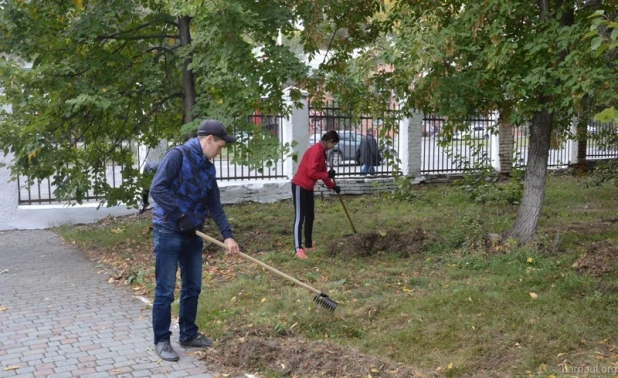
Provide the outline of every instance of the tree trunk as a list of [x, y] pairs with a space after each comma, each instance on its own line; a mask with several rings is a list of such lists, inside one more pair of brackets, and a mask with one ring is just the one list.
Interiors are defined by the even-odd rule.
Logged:
[[[552, 132], [553, 115], [546, 110], [542, 110], [534, 113], [530, 127], [528, 161], [525, 174], [523, 198], [518, 210], [517, 218], [510, 232], [510, 236], [521, 243], [527, 243], [532, 239], [536, 231], [544, 198], [544, 194], [546, 178], [549, 151]], [[551, 101], [547, 98], [543, 98], [539, 103], [546, 105]]]
[[[524, 182], [524, 189], [522, 201], [519, 207], [517, 217], [513, 226], [510, 231], [510, 236], [521, 243], [527, 243], [532, 240], [536, 231], [544, 198], [548, 159], [553, 127], [553, 112], [547, 111], [551, 106], [553, 99], [551, 95], [540, 95], [539, 100], [540, 110], [533, 113], [530, 131], [529, 141], [528, 160]], [[557, 0], [555, 4], [556, 10], [562, 10], [560, 20], [560, 26], [572, 26], [574, 21], [574, 7], [571, 1], [563, 9], [563, 0]], [[539, 18], [541, 22], [549, 22], [553, 14], [550, 0], [538, 0]], [[556, 65], [563, 61], [566, 56], [566, 51], [561, 52]]]
[[[183, 91], [184, 113], [184, 122], [187, 123], [193, 121], [192, 109], [195, 103], [196, 98], [195, 81], [192, 71], [188, 68], [191, 62], [191, 58], [187, 57], [184, 62], [183, 71]], [[191, 44], [190, 26], [191, 18], [187, 16], [179, 17], [179, 21], [180, 43], [181, 47], [187, 46]]]

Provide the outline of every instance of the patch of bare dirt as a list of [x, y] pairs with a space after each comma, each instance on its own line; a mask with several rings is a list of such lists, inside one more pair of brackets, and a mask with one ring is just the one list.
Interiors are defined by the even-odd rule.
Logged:
[[427, 233], [419, 227], [409, 232], [405, 233], [397, 232], [391, 230], [367, 233], [359, 233], [350, 235], [334, 241], [327, 246], [327, 254], [332, 257], [369, 257], [375, 255], [386, 253], [395, 253], [402, 257], [406, 258], [421, 253], [425, 250], [427, 239]]
[[436, 373], [420, 372], [410, 367], [388, 361], [354, 351], [329, 342], [307, 341], [290, 337], [278, 337], [270, 338], [251, 335], [242, 337], [230, 337], [217, 341], [215, 349], [208, 350], [203, 357], [209, 365], [221, 367], [224, 372], [234, 374], [244, 371], [271, 370], [290, 377], [379, 377], [388, 378], [421, 377], [437, 377]]
[[600, 277], [606, 274], [613, 272], [615, 266], [618, 261], [618, 246], [615, 245], [607, 241], [603, 241], [592, 244], [586, 252], [571, 266], [580, 273], [596, 277]]

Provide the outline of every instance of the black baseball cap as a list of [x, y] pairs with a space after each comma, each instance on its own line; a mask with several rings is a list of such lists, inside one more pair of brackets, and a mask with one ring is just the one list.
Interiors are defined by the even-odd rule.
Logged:
[[224, 125], [222, 122], [215, 120], [204, 120], [200, 125], [197, 132], [197, 136], [206, 136], [211, 135], [216, 136], [224, 140], [228, 143], [232, 143], [236, 142], [237, 138], [233, 136], [228, 134]]

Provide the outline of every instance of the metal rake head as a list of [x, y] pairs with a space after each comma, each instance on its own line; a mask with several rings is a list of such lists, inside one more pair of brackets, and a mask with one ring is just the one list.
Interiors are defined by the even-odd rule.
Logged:
[[330, 311], [330, 312], [334, 312], [335, 308], [337, 307], [338, 303], [328, 297], [328, 295], [324, 293], [318, 293], [314, 298], [314, 302], [318, 305]]

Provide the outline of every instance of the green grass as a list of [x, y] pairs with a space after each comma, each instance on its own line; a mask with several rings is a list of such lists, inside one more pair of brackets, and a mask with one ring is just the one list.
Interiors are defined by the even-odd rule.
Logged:
[[[501, 204], [476, 204], [459, 187], [437, 186], [421, 188], [413, 202], [397, 202], [384, 195], [344, 198], [358, 232], [407, 232], [420, 227], [428, 233], [426, 251], [405, 260], [392, 253], [366, 258], [339, 259], [328, 257], [323, 251], [330, 242], [344, 242], [351, 228], [337, 200], [317, 200], [314, 239], [320, 250], [304, 262], [293, 258], [291, 227], [293, 212], [291, 202], [225, 206], [237, 240], [244, 251], [327, 293], [340, 304], [334, 315], [314, 306], [310, 292], [248, 263], [229, 264], [220, 251], [210, 262], [222, 270], [235, 271], [235, 279], [226, 279], [216, 271], [205, 270], [198, 324], [205, 332], [218, 339], [257, 328], [269, 330], [273, 335], [295, 336], [310, 340], [327, 340], [424, 370], [439, 371], [448, 376], [540, 376], [561, 375], [561, 363], [568, 359], [570, 366], [607, 366], [618, 361], [612, 351], [618, 340], [618, 279], [613, 274], [597, 279], [579, 274], [571, 266], [594, 242], [605, 240], [615, 244], [618, 239], [618, 226], [602, 221], [615, 218], [616, 196], [615, 187], [585, 188], [574, 178], [550, 176], [536, 242], [528, 246], [517, 246], [511, 243], [485, 248], [484, 237], [487, 232], [498, 233], [508, 230], [516, 215], [517, 207]], [[142, 219], [103, 227], [59, 228], [59, 232], [68, 240], [76, 240], [82, 247], [114, 250], [142, 241], [141, 253], [150, 254], [148, 235], [142, 235], [148, 221]], [[206, 233], [219, 236], [211, 224]]]

